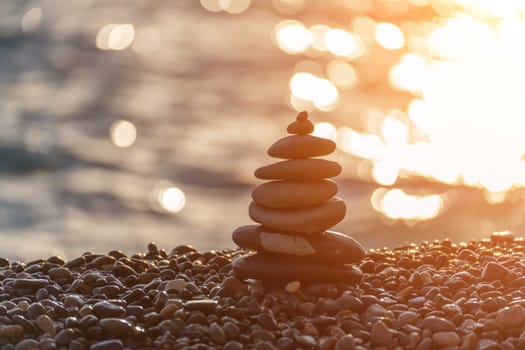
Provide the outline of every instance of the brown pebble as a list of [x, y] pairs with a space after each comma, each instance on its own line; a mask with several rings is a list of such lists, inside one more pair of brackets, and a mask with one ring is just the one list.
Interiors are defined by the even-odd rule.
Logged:
[[509, 307], [505, 307], [497, 311], [496, 316], [496, 320], [505, 328], [512, 328], [519, 327], [524, 321], [523, 307], [516, 305]]
[[384, 322], [380, 320], [373, 324], [370, 334], [371, 340], [373, 345], [380, 346], [384, 346], [390, 349], [393, 345], [393, 334], [391, 330], [386, 326]]
[[[244, 348], [243, 344], [239, 342], [234, 340], [230, 340], [224, 345], [223, 350], [243, 350]], [[91, 350], [93, 350], [92, 348]]]
[[184, 308], [189, 311], [196, 311], [209, 312], [213, 310], [217, 307], [218, 303], [217, 301], [210, 299], [203, 299], [201, 300], [192, 300], [188, 301], [184, 304]]
[[488, 282], [499, 280], [504, 281], [509, 274], [510, 272], [506, 267], [498, 263], [494, 262], [488, 262], [485, 266], [483, 270], [481, 275], [481, 279], [485, 281], [490, 281]]
[[38, 327], [44, 333], [46, 333], [53, 337], [57, 334], [56, 333], [54, 323], [52, 319], [48, 316], [44, 314], [37, 317], [35, 322]]
[[277, 350], [277, 348], [267, 341], [260, 341], [255, 344], [255, 350]]
[[267, 329], [272, 330], [276, 329], [277, 325], [276, 321], [273, 315], [272, 315], [268, 313], [262, 313], [257, 316], [257, 322], [263, 327]]
[[300, 289], [301, 285], [300, 281], [299, 281], [295, 280], [297, 281], [292, 281], [286, 284], [285, 288], [286, 292], [291, 293], [291, 294], [295, 293]]
[[99, 323], [104, 331], [110, 334], [121, 336], [131, 333], [132, 329], [132, 324], [128, 321], [124, 319], [118, 318], [110, 317], [108, 318], [104, 318], [100, 319]]
[[400, 325], [412, 324], [416, 324], [418, 320], [418, 314], [412, 311], [405, 311], [401, 313], [400, 313], [398, 317], [398, 321]]
[[428, 316], [423, 320], [422, 324], [422, 328], [425, 328], [430, 330], [433, 332], [450, 331], [454, 331], [456, 327], [455, 326], [452, 322], [444, 318], [440, 317], [432, 316]]
[[223, 280], [222, 285], [225, 290], [229, 293], [234, 294], [239, 293], [245, 290], [245, 286], [244, 283], [237, 278], [233, 276], [228, 276]]
[[64, 328], [56, 334], [55, 339], [56, 344], [59, 346], [65, 346], [74, 338], [75, 334], [74, 330], [71, 328]]
[[457, 346], [461, 344], [461, 340], [459, 336], [456, 332], [452, 331], [446, 331], [444, 332], [437, 332], [433, 334], [432, 338], [435, 343], [442, 347], [448, 347]]
[[1, 337], [12, 338], [16, 338], [22, 335], [23, 333], [23, 327], [19, 325], [4, 325], [0, 326], [0, 339]]
[[[336, 337], [332, 336], [328, 336], [320, 338], [318, 342], [319, 350], [330, 350], [334, 349], [336, 344], [338, 340]], [[346, 347], [345, 349], [352, 349], [347, 347]]]
[[106, 301], [102, 301], [93, 305], [93, 311], [92, 309], [93, 314], [97, 316], [98, 318], [115, 317], [122, 317], [124, 316], [126, 312], [124, 308]]
[[33, 350], [40, 349], [40, 344], [37, 340], [33, 339], [24, 339], [17, 344], [14, 349], [17, 350]]
[[221, 326], [220, 326], [215, 322], [214, 322], [210, 325], [209, 329], [209, 333], [210, 337], [215, 344], [221, 345], [225, 344], [227, 339], [227, 336], [225, 332]]

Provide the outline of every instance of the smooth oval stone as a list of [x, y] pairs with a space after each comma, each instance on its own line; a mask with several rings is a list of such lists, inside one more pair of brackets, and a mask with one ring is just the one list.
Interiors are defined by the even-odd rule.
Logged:
[[302, 120], [297, 119], [297, 120], [291, 123], [287, 126], [287, 132], [291, 134], [308, 134], [314, 131], [314, 126], [312, 122], [310, 120], [306, 119], [300, 119]]
[[275, 158], [292, 159], [299, 159], [327, 155], [333, 152], [336, 148], [336, 144], [331, 140], [309, 135], [291, 135], [280, 139], [270, 146], [268, 150], [268, 155]]
[[318, 262], [300, 258], [270, 255], [256, 253], [242, 256], [233, 260], [232, 264], [235, 274], [242, 278], [253, 278], [268, 282], [273, 282], [277, 283], [298, 280], [303, 283], [328, 283], [341, 282], [349, 284], [354, 284], [359, 282], [362, 277], [362, 273], [359, 269], [349, 265], [337, 265]]
[[311, 234], [323, 232], [344, 219], [346, 212], [346, 206], [343, 200], [337, 197], [318, 205], [292, 209], [278, 209], [268, 208], [254, 202], [251, 203], [249, 209], [249, 215], [251, 219], [267, 227], [284, 232], [290, 232], [300, 234]]
[[315, 180], [333, 177], [339, 175], [342, 170], [341, 166], [336, 162], [322, 159], [295, 159], [293, 160], [288, 160], [275, 163], [259, 168], [254, 172], [254, 176], [260, 179], [269, 180]]
[[273, 253], [307, 258], [312, 261], [343, 263], [349, 263], [359, 261], [365, 256], [365, 251], [361, 244], [354, 239], [338, 232], [332, 231], [326, 231], [322, 233], [305, 236], [301, 235], [286, 234], [269, 229], [259, 225], [247, 225], [238, 228], [233, 232], [232, 237], [233, 241], [238, 245], [243, 248], [249, 249], [264, 253]]
[[252, 191], [252, 197], [255, 202], [261, 205], [272, 208], [294, 208], [301, 207], [323, 203], [333, 197], [338, 192], [338, 185], [334, 182], [330, 180], [319, 180], [315, 181], [273, 181], [261, 184]]

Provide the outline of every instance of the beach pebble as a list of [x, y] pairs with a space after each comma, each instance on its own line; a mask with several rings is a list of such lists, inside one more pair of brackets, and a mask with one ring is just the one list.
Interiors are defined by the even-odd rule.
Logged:
[[209, 333], [210, 337], [215, 344], [221, 345], [225, 344], [227, 340], [227, 336], [226, 333], [222, 327], [220, 326], [215, 322], [213, 322], [209, 327]]
[[243, 350], [244, 348], [243, 344], [239, 342], [234, 340], [230, 340], [223, 346], [223, 350]]
[[100, 319], [99, 323], [103, 330], [109, 334], [121, 336], [126, 335], [131, 333], [132, 329], [132, 324], [128, 321], [124, 319], [120, 318], [112, 317], [104, 318]]
[[400, 325], [412, 324], [416, 324], [419, 318], [417, 313], [412, 311], [404, 311], [399, 314], [398, 319], [397, 319]]
[[388, 348], [391, 348], [393, 344], [393, 334], [389, 328], [385, 324], [383, 321], [379, 320], [373, 324], [371, 330], [370, 334], [371, 340], [373, 345], [380, 346], [384, 346]]
[[461, 340], [459, 336], [456, 332], [452, 331], [441, 331], [433, 334], [432, 337], [433, 341], [437, 344], [442, 347], [447, 347], [458, 346], [461, 344]]
[[336, 144], [331, 140], [310, 135], [293, 135], [281, 138], [271, 145], [267, 152], [269, 156], [276, 158], [289, 159], [298, 159], [322, 156], [330, 154], [336, 149]]
[[209, 299], [203, 299], [201, 300], [192, 300], [188, 301], [184, 304], [184, 308], [189, 311], [201, 311], [206, 313], [211, 311], [215, 309], [219, 303], [215, 300]]
[[342, 199], [335, 197], [321, 204], [305, 207], [289, 209], [274, 209], [265, 207], [253, 202], [249, 205], [249, 215], [251, 219], [265, 226], [279, 231], [308, 234], [321, 233], [343, 220], [346, 213], [346, 205]]
[[286, 284], [285, 288], [286, 292], [291, 293], [295, 293], [300, 289], [301, 285], [300, 281], [294, 280], [296, 281], [292, 281]]
[[232, 294], [239, 293], [245, 290], [245, 286], [244, 283], [237, 278], [233, 276], [228, 276], [223, 280], [222, 285], [223, 287], [227, 292]]
[[47, 315], [41, 315], [37, 317], [35, 322], [39, 329], [44, 333], [46, 333], [53, 337], [57, 334], [56, 333], [54, 323], [52, 319]]
[[40, 342], [34, 339], [24, 339], [17, 344], [14, 349], [17, 350], [33, 350], [40, 349]]
[[175, 290], [178, 292], [182, 292], [185, 288], [187, 284], [187, 282], [183, 279], [179, 278], [175, 278], [177, 279], [170, 280], [166, 283], [165, 288], [165, 290]]
[[24, 330], [22, 326], [18, 325], [1, 325], [0, 328], [0, 337], [12, 338], [16, 338], [22, 335]]
[[498, 263], [494, 262], [488, 262], [485, 266], [482, 272], [481, 277], [482, 280], [492, 282], [490, 281], [501, 280], [505, 280], [505, 278], [509, 275], [510, 271], [504, 266]]
[[313, 159], [308, 158], [304, 159], [298, 159], [282, 161], [261, 167], [255, 170], [254, 175], [256, 178], [268, 180], [316, 180], [334, 177], [340, 174], [342, 170], [341, 166], [337, 162], [321, 159]]
[[497, 311], [496, 316], [496, 320], [505, 328], [512, 328], [519, 327], [524, 321], [523, 307], [516, 305], [509, 307], [505, 307]]
[[125, 315], [126, 311], [122, 306], [119, 306], [106, 301], [102, 301], [95, 304], [94, 304], [92, 312], [95, 315], [99, 318], [116, 317], [122, 317]]
[[435, 316], [427, 316], [422, 322], [422, 328], [428, 329], [432, 331], [433, 332], [439, 332], [454, 331], [456, 327], [455, 326], [452, 322], [444, 318]]

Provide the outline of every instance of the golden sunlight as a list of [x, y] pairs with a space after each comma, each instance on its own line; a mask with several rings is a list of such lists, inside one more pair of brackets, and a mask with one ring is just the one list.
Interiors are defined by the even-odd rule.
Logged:
[[385, 48], [390, 50], [394, 50], [401, 49], [405, 44], [405, 38], [403, 33], [399, 27], [391, 23], [384, 23], [386, 22], [377, 24], [375, 31], [375, 37], [379, 45]]
[[337, 89], [332, 82], [326, 79], [320, 78], [312, 74], [303, 72], [298, 72], [290, 79], [290, 88], [292, 95], [303, 100], [312, 102], [316, 108], [326, 111], [335, 108], [335, 104], [337, 103], [339, 95]]
[[337, 137], [337, 131], [336, 127], [332, 124], [328, 122], [320, 122], [315, 124], [314, 130], [312, 133], [312, 135], [332, 140], [332, 141], [336, 141]]
[[353, 34], [342, 29], [330, 29], [325, 33], [324, 38], [324, 43], [327, 49], [336, 56], [340, 56], [348, 58], [356, 58], [360, 56], [365, 52], [364, 47], [359, 37]]
[[387, 217], [393, 219], [414, 220], [419, 221], [428, 220], [436, 217], [442, 212], [444, 203], [442, 197], [436, 194], [423, 196], [415, 195], [409, 195], [399, 189], [385, 190], [383, 187], [375, 191], [371, 198], [372, 206]]
[[279, 47], [284, 51], [291, 54], [300, 53], [306, 51], [309, 47], [312, 41], [312, 36], [309, 30], [300, 23], [299, 21], [287, 20], [279, 23], [275, 26], [274, 31], [275, 38]]

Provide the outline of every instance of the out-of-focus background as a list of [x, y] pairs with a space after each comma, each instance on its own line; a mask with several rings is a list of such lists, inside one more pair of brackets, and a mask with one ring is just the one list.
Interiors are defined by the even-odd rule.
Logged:
[[332, 157], [345, 166], [337, 180], [348, 207], [348, 217], [334, 229], [358, 238], [368, 248], [390, 247], [406, 242], [450, 238], [458, 242], [483, 237], [495, 230], [511, 230], [520, 234], [525, 223], [522, 188], [525, 184], [525, 121], [525, 4], [517, 0], [263, 0], [56, 1], [4, 0], [0, 2], [0, 256], [26, 260], [57, 254], [69, 258], [87, 251], [105, 252], [118, 248], [130, 253], [141, 251], [150, 240], [168, 249], [183, 243], [204, 250], [233, 247], [231, 232], [238, 226], [251, 223], [247, 212], [251, 189], [260, 182], [251, 175], [257, 167], [276, 161], [265, 154], [269, 144], [286, 134], [285, 129], [300, 110], [307, 110], [316, 125], [315, 134], [335, 140], [339, 148]]

